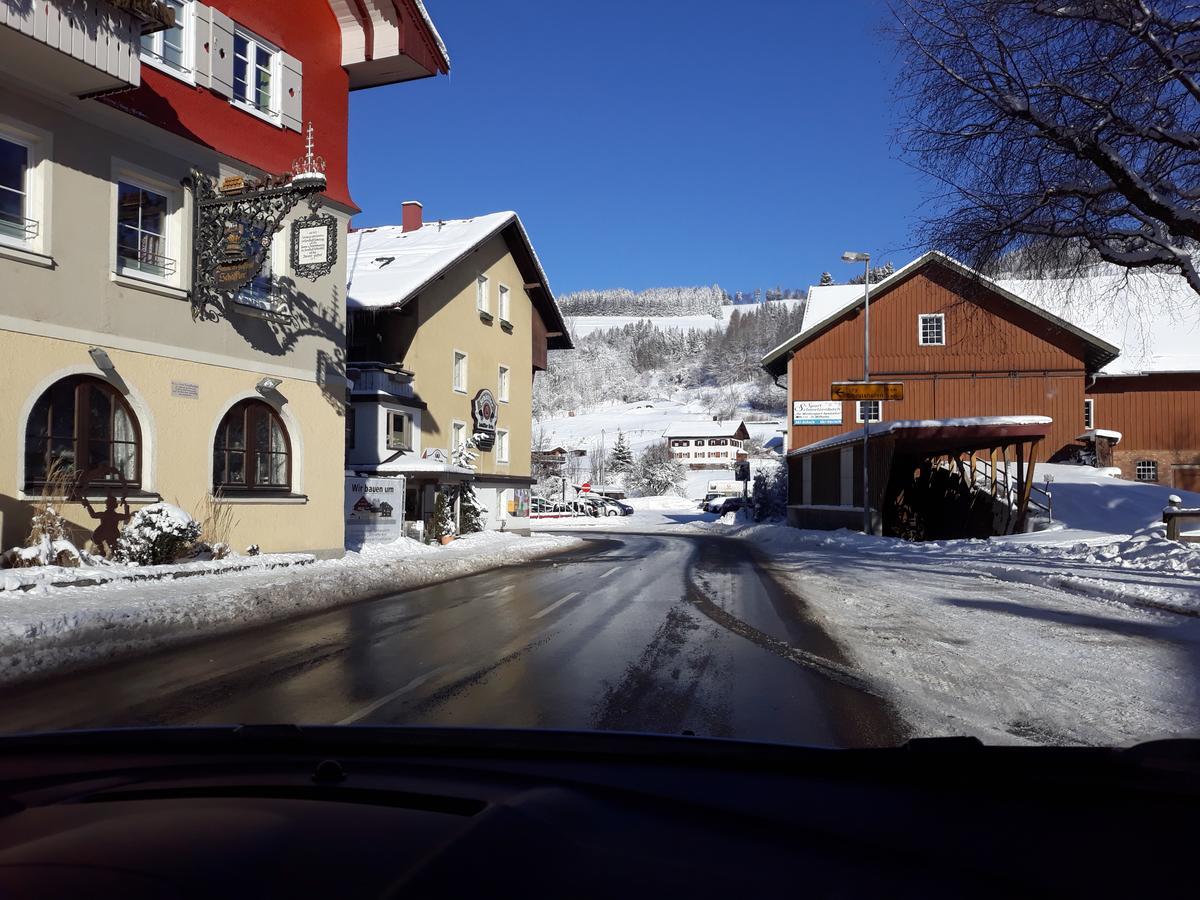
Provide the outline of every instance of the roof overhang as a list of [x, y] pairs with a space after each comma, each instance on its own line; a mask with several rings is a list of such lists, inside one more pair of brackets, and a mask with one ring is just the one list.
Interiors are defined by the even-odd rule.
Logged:
[[350, 89], [354, 90], [430, 77], [449, 72], [450, 62], [445, 46], [421, 0], [329, 0], [330, 7], [338, 21], [341, 31], [342, 66], [348, 72]]
[[[955, 419], [884, 423], [878, 431], [872, 430], [868, 440], [891, 442], [898, 453], [951, 454], [993, 449], [1015, 443], [1046, 438], [1052, 425], [1052, 420], [1047, 417], [1029, 417], [1021, 421], [1012, 421], [1003, 417], [981, 417], [972, 419]], [[800, 457], [862, 443], [864, 434], [861, 428], [812, 443], [788, 452], [789, 457]]]
[[[872, 301], [884, 295], [928, 266], [935, 264], [942, 266], [1046, 321], [1081, 340], [1085, 346], [1084, 359], [1088, 371], [1097, 372], [1121, 354], [1118, 348], [1008, 290], [986, 276], [939, 251], [929, 251], [871, 287], [870, 294]], [[767, 353], [761, 360], [762, 367], [770, 374], [777, 377], [786, 373], [788, 361], [793, 353], [846, 318], [861, 310], [865, 301], [865, 296], [787, 340]]]

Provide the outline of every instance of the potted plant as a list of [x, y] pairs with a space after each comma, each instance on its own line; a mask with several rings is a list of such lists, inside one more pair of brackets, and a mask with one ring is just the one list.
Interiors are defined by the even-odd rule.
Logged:
[[453, 506], [444, 491], [439, 491], [436, 495], [432, 525], [432, 535], [443, 545], [450, 543], [455, 537]]

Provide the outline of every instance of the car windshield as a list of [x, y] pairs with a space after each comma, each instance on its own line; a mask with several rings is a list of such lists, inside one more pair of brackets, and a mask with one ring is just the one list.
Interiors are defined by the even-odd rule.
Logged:
[[[686, 3], [516, 4], [411, 0], [380, 16], [369, 3], [89, 3], [49, 29], [54, 1], [6, 6], [0, 37], [21, 65], [0, 65], [0, 581], [0, 733], [145, 726], [284, 723], [643, 732], [848, 748], [897, 745], [912, 737], [967, 735], [998, 744], [1115, 746], [1200, 734], [1200, 127], [1195, 6], [1182, 0], [1060, 5], [1027, 0]], [[93, 53], [97, 28], [109, 36], [110, 55]]]

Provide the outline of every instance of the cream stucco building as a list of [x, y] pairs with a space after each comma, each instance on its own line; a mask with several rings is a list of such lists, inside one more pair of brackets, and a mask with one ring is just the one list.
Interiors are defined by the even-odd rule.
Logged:
[[[353, 47], [355, 25], [322, 0], [303, 0], [303, 28], [295, 26], [297, 8], [227, 0], [73, 4], [0, 2], [0, 455], [0, 536], [3, 549], [24, 542], [49, 466], [56, 461], [74, 473], [81, 501], [59, 504], [82, 545], [97, 523], [90, 511], [112, 495], [133, 510], [161, 499], [197, 511], [209, 494], [234, 507], [231, 542], [235, 548], [343, 553], [346, 233], [355, 208], [347, 195], [345, 171], [348, 89], [433, 74], [419, 67], [387, 77], [360, 75], [372, 54]], [[196, 195], [189, 173], [215, 180], [243, 175], [247, 185], [270, 174], [284, 192], [290, 160], [304, 156], [306, 123], [318, 123], [317, 149], [330, 155], [322, 215], [332, 216], [327, 273], [299, 275], [292, 264], [290, 222], [311, 212], [298, 202], [281, 222], [253, 280], [227, 291], [207, 316], [196, 317]], [[256, 60], [256, 93], [237, 62], [248, 55]], [[237, 194], [236, 178], [223, 185]]]
[[[515, 213], [501, 212], [464, 220], [423, 222], [420, 204], [404, 205], [402, 225], [357, 230], [348, 237], [349, 374], [352, 381], [353, 416], [347, 432], [347, 466], [359, 473], [406, 476], [406, 521], [428, 522], [438, 485], [471, 479], [487, 512], [487, 527], [526, 530], [531, 481], [532, 394], [535, 372], [545, 369], [547, 349], [571, 349], [566, 327], [524, 227]], [[476, 436], [479, 446], [473, 470], [455, 465], [453, 449]], [[494, 399], [494, 423], [486, 409]]]

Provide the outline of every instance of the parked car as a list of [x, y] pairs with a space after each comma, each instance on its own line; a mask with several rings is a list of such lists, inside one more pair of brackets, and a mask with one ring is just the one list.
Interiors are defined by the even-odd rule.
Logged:
[[595, 507], [598, 515], [605, 516], [616, 516], [631, 515], [634, 510], [632, 506], [611, 498], [602, 496], [591, 495], [580, 498]]
[[720, 515], [738, 510], [749, 506], [749, 501], [742, 497], [719, 497], [710, 501], [705, 505], [708, 512]]

